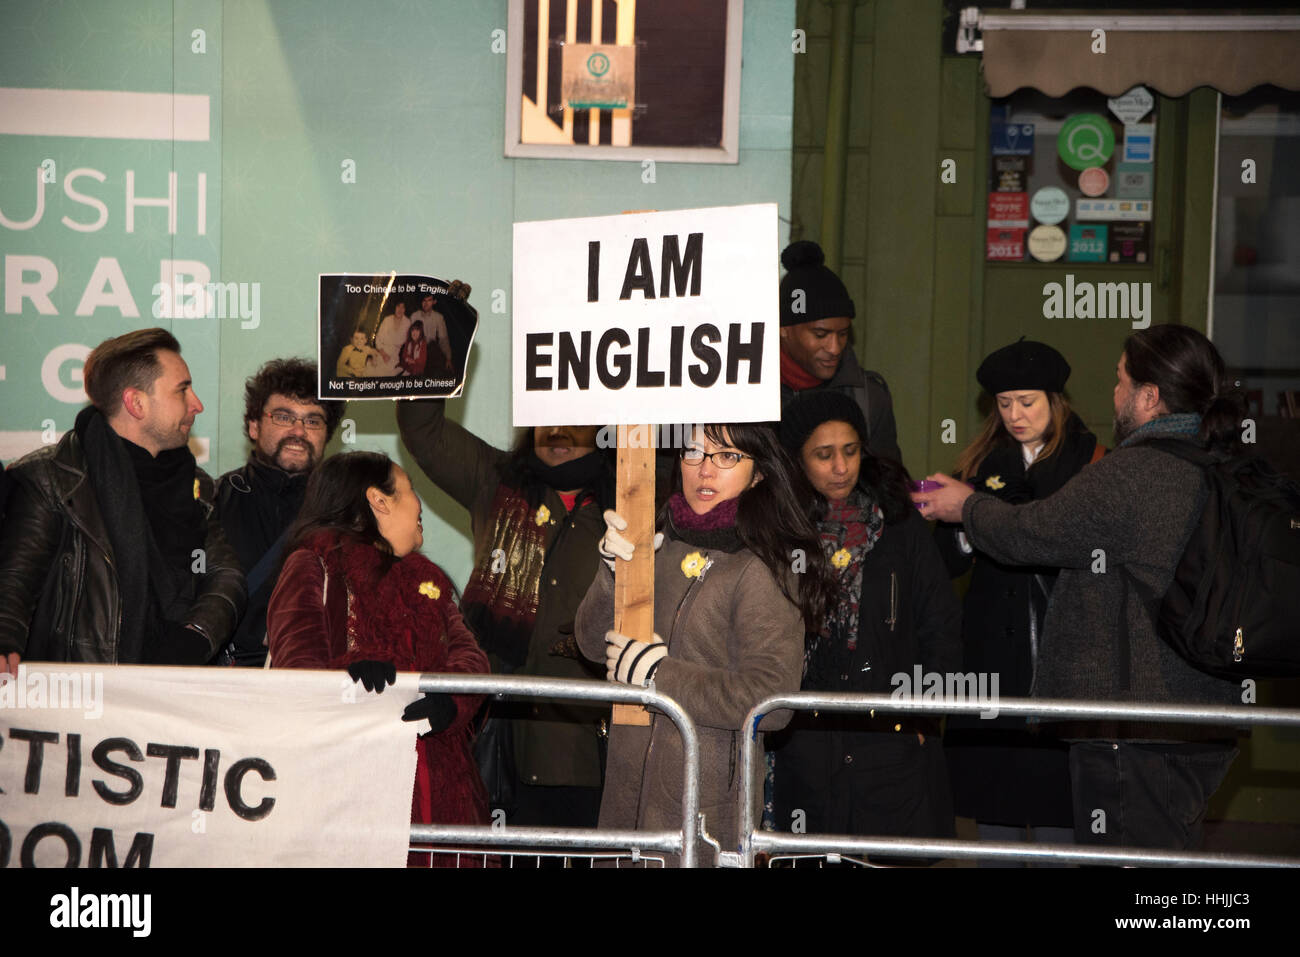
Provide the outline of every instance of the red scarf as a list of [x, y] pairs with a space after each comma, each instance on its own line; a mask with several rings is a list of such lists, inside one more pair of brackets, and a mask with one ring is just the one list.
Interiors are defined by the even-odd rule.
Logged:
[[805, 370], [782, 350], [780, 356], [780, 378], [782, 383], [797, 391], [808, 389], [823, 384], [823, 381]]
[[398, 671], [441, 671], [447, 658], [448, 611], [454, 607], [452, 583], [438, 566], [415, 551], [399, 560], [371, 546], [329, 532], [316, 535], [305, 546], [320, 556], [332, 581], [346, 582], [350, 598], [348, 610], [348, 646], [345, 653], [331, 660], [328, 667], [341, 669], [356, 661], [375, 660], [394, 662]]

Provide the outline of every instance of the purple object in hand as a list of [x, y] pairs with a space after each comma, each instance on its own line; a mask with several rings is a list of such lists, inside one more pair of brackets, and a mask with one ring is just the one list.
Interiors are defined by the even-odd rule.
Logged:
[[[910, 481], [906, 484], [911, 492], [929, 492], [939, 490], [944, 486], [939, 481], [924, 480], [918, 481]], [[914, 505], [919, 511], [923, 511], [919, 503], [914, 503]]]

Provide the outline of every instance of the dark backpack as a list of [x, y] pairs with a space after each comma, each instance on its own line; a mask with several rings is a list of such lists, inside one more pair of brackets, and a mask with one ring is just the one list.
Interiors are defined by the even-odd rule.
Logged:
[[1143, 443], [1202, 467], [1208, 483], [1209, 496], [1177, 567], [1171, 585], [1159, 604], [1156, 632], [1188, 662], [1206, 673], [1225, 678], [1300, 676], [1300, 488], [1260, 460], [1213, 453], [1185, 441], [1156, 439]]

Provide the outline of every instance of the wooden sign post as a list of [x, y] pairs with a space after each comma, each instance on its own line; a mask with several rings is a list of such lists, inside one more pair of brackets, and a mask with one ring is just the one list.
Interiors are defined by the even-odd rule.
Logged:
[[[629, 523], [624, 535], [635, 547], [631, 562], [615, 562], [614, 630], [635, 640], [651, 642], [654, 634], [654, 553], [655, 451], [650, 438], [655, 432], [654, 426], [618, 426], [616, 511]], [[642, 705], [613, 704], [612, 723], [628, 725], [648, 725], [650, 716]], [[640, 441], [633, 443], [629, 441], [629, 432], [639, 435]]]

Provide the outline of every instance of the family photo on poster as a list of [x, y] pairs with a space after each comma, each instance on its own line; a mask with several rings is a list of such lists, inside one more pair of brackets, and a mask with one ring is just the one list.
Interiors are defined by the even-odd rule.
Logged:
[[390, 273], [386, 275], [344, 273], [319, 276], [319, 397], [325, 399], [385, 399], [409, 397], [456, 397], [463, 391], [469, 352], [477, 327], [477, 312], [463, 300], [452, 293], [448, 282], [428, 276]]

